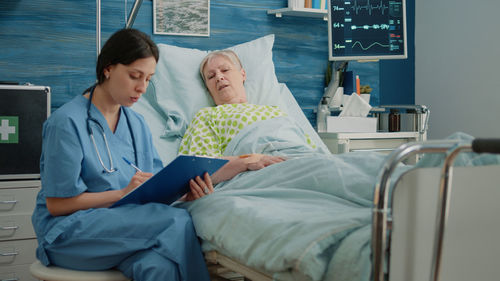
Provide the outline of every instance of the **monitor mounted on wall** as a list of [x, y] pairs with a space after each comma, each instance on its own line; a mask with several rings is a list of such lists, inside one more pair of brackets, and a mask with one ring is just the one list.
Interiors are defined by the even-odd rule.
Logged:
[[329, 57], [330, 61], [370, 60], [389, 59], [407, 59], [406, 7], [406, 0], [328, 0], [328, 27]]

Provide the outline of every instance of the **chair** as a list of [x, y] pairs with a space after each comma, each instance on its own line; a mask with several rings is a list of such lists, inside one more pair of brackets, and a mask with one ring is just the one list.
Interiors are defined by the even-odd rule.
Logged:
[[41, 280], [50, 281], [129, 281], [131, 280], [124, 276], [121, 272], [117, 270], [97, 271], [81, 271], [66, 269], [54, 266], [45, 266], [38, 260], [30, 265], [30, 273], [35, 277]]

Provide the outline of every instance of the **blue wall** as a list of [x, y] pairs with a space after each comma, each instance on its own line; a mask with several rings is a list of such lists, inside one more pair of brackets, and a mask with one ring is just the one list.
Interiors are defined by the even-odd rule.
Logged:
[[[52, 90], [52, 105], [54, 109], [66, 102], [92, 84], [95, 78], [96, 44], [95, 40], [96, 0], [1, 0], [0, 8], [0, 81], [29, 82], [38, 85], [50, 86]], [[287, 0], [235, 0], [229, 1], [211, 0], [210, 37], [196, 37], [153, 35], [153, 2], [145, 0], [138, 14], [134, 27], [150, 34], [157, 43], [175, 44], [184, 47], [207, 49], [223, 48], [248, 41], [271, 33], [275, 34], [274, 59], [278, 80], [287, 84], [310, 121], [315, 125], [315, 117], [313, 113], [323, 93], [328, 56], [327, 23], [321, 19], [284, 16], [280, 18], [267, 14], [266, 10], [287, 7]], [[369, 84], [373, 89], [372, 105], [394, 103], [414, 103], [414, 61], [412, 56], [410, 60], [375, 63], [351, 63], [350, 68], [360, 75], [363, 84]], [[124, 0], [106, 0], [101, 3], [101, 21], [102, 43], [115, 31], [125, 26], [125, 14], [129, 12], [133, 4], [133, 0], [127, 0], [127, 11]], [[398, 74], [398, 80], [391, 79], [393, 74]], [[414, 9], [409, 18], [414, 18]], [[381, 87], [385, 93], [380, 94]], [[413, 31], [413, 25], [408, 28]]]
[[395, 104], [415, 104], [415, 0], [407, 0], [406, 6], [407, 10], [407, 28], [408, 50], [408, 59], [404, 60], [390, 60], [380, 61], [380, 92], [383, 93], [380, 97], [380, 104], [384, 105]]

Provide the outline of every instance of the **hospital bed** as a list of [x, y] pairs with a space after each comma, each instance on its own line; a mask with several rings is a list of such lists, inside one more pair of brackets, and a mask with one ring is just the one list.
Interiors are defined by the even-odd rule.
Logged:
[[[256, 213], [265, 208], [266, 200], [276, 199], [271, 204], [277, 204], [295, 190], [286, 191], [277, 195], [266, 189], [247, 191], [226, 191], [227, 197], [211, 195], [188, 207], [200, 236], [210, 272], [224, 280], [341, 280], [446, 280], [497, 279], [500, 274], [500, 267], [496, 266], [496, 254], [500, 254], [500, 248], [494, 239], [500, 235], [499, 207], [500, 191], [498, 185], [500, 166], [495, 156], [480, 158], [458, 156], [460, 164], [496, 164], [491, 166], [453, 167], [450, 163], [464, 150], [471, 149], [469, 144], [458, 141], [445, 141], [406, 144], [391, 153], [386, 159], [373, 184], [375, 188], [372, 206], [361, 208], [349, 203], [344, 215], [351, 217], [345, 226], [356, 230], [344, 233], [336, 229], [332, 236], [328, 229], [321, 235], [322, 225], [336, 224], [336, 217], [332, 216], [314, 224], [318, 228], [307, 229], [309, 220], [300, 221], [293, 229], [305, 236], [309, 232], [320, 233], [318, 240], [303, 241], [302, 237], [280, 238], [282, 229], [271, 230], [263, 229], [264, 234], [253, 241], [245, 233], [256, 234], [259, 230], [252, 229], [254, 223], [281, 226], [281, 218], [272, 212], [266, 212], [264, 217], [249, 212], [254, 205]], [[133, 108], [144, 116], [152, 132], [156, 147], [166, 165], [176, 156], [180, 141], [189, 121], [200, 108], [213, 104], [198, 74], [198, 65], [206, 51], [160, 44], [160, 62], [146, 94]], [[296, 120], [298, 125], [313, 141], [326, 156], [329, 152], [307, 120], [287, 87], [277, 81], [272, 60], [274, 36], [270, 35], [231, 47], [239, 56], [246, 70], [248, 79], [245, 84], [250, 102], [278, 106]], [[408, 167], [401, 164], [404, 159], [424, 152], [421, 162], [438, 167]], [[302, 203], [306, 191], [302, 191], [295, 197], [289, 197], [292, 202]], [[276, 198], [263, 198], [259, 201], [250, 201], [267, 192]], [[218, 236], [218, 232], [224, 233], [228, 229], [239, 237]], [[324, 200], [313, 205], [328, 204], [329, 193]], [[298, 245], [309, 245], [297, 255]], [[220, 202], [233, 201], [233, 205], [219, 206]], [[446, 160], [434, 157], [430, 153], [446, 156]], [[279, 207], [271, 210], [279, 212]], [[339, 238], [346, 242], [338, 243]]]
[[[500, 252], [500, 247], [496, 241], [500, 232], [498, 199], [500, 198], [500, 189], [498, 185], [500, 166], [453, 167], [453, 163], [459, 153], [472, 150], [482, 152], [500, 153], [500, 141], [492, 142], [493, 147], [485, 148], [483, 140], [475, 140], [472, 144], [458, 145], [454, 142], [447, 141], [405, 144], [394, 151], [381, 172], [377, 183], [373, 214], [372, 248], [373, 258], [373, 280], [495, 280], [500, 272], [497, 265], [497, 256]], [[239, 272], [249, 280], [273, 280], [271, 273], [257, 271], [215, 251], [211, 251], [206, 254], [207, 263], [219, 265], [210, 269], [214, 273], [225, 274], [229, 271]], [[442, 166], [435, 168], [415, 168], [394, 179], [397, 183], [393, 190], [393, 195], [389, 196], [390, 179], [395, 167], [403, 160], [417, 153], [436, 153], [447, 154]], [[388, 201], [392, 201], [392, 208], [388, 208]], [[386, 265], [390, 268], [389, 273], [384, 269]], [[385, 243], [390, 243], [390, 248], [385, 247]]]

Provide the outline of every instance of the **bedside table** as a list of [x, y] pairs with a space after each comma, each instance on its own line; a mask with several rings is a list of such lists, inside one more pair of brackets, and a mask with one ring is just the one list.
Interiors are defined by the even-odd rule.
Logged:
[[356, 151], [369, 151], [390, 152], [401, 145], [405, 143], [419, 141], [424, 141], [426, 137], [418, 132], [386, 132], [364, 133], [338, 133], [320, 132], [319, 135], [330, 151], [335, 154]]

